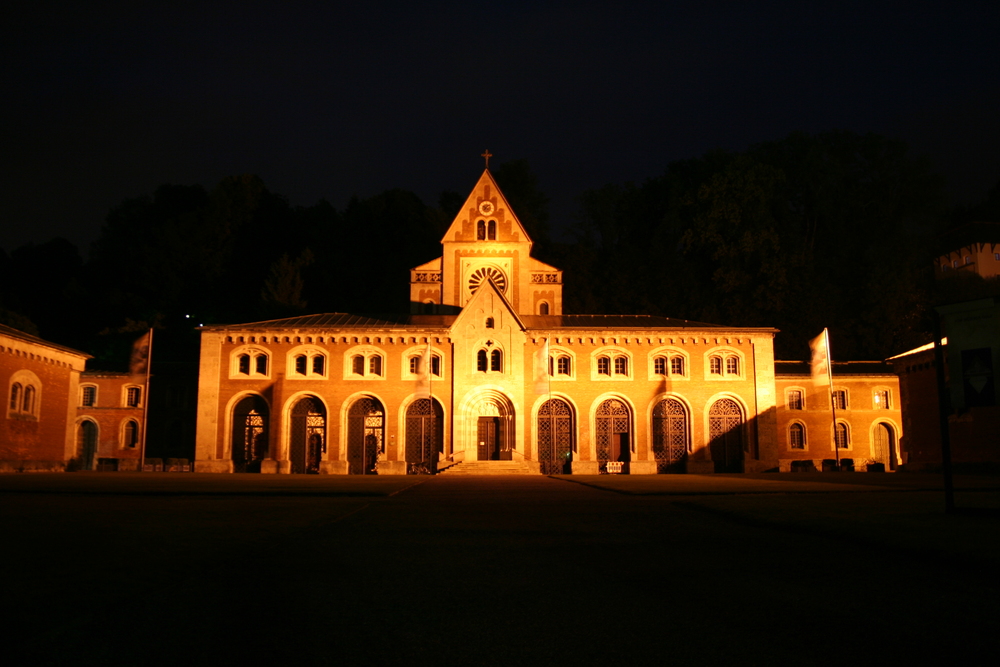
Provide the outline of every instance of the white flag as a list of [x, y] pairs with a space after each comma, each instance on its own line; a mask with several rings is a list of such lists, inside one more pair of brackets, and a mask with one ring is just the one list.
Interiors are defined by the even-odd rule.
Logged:
[[547, 338], [544, 344], [535, 354], [534, 373], [535, 394], [545, 394], [549, 393], [549, 340]]
[[134, 342], [131, 354], [129, 368], [130, 374], [134, 376], [143, 376], [147, 374], [148, 370], [152, 329]]
[[812, 353], [811, 364], [811, 373], [813, 382], [815, 386], [825, 386], [829, 384], [830, 380], [830, 364], [828, 340], [828, 334], [825, 328], [822, 334], [811, 340], [809, 344]]
[[431, 395], [430, 387], [431, 377], [431, 366], [432, 356], [430, 339], [428, 339], [427, 346], [419, 361], [417, 387], [416, 394], [418, 398], [429, 398]]

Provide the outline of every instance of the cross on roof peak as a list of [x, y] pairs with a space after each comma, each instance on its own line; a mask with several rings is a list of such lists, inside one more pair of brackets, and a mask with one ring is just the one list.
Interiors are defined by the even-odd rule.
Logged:
[[489, 164], [489, 158], [493, 156], [487, 149], [482, 155], [480, 156], [485, 158], [485, 165], [488, 170]]

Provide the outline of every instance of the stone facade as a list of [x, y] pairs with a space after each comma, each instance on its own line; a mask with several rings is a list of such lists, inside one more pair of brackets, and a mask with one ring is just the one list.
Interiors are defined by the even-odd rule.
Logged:
[[[830, 385], [814, 386], [809, 373], [809, 365], [804, 362], [778, 362], [776, 381], [778, 398], [777, 425], [780, 440], [779, 469], [783, 472], [798, 470], [821, 470], [835, 464], [839, 457], [842, 466], [853, 470], [881, 469], [893, 471], [906, 464], [909, 454], [903, 427], [899, 379], [890, 365], [880, 362], [833, 362], [833, 392], [837, 405], [831, 406]], [[834, 418], [839, 432], [840, 447], [834, 451]]]
[[619, 468], [626, 473], [760, 471], [777, 468], [780, 449], [776, 420], [773, 328], [726, 327], [653, 316], [602, 316], [562, 314], [562, 272], [530, 257], [532, 242], [487, 170], [482, 175], [442, 240], [442, 256], [411, 271], [411, 314], [388, 319], [333, 313], [246, 324], [202, 327], [195, 470], [393, 474], [440, 469], [462, 462], [508, 459], [536, 472], [598, 473]]
[[81, 376], [78, 390], [76, 416], [77, 446], [75, 455], [83, 470], [134, 471], [138, 469], [141, 449], [145, 396], [144, 377], [136, 378], [128, 373], [85, 371]]
[[74, 424], [79, 379], [89, 355], [41, 339], [0, 324], [0, 385], [6, 390], [0, 429], [0, 471], [33, 471], [62, 470], [74, 455], [76, 446]]

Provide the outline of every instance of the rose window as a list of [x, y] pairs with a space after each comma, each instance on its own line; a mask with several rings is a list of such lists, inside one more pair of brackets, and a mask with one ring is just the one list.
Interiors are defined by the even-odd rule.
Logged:
[[500, 270], [491, 267], [479, 268], [471, 274], [469, 281], [469, 288], [471, 292], [475, 292], [487, 279], [491, 279], [502, 293], [506, 291], [506, 279], [504, 275]]

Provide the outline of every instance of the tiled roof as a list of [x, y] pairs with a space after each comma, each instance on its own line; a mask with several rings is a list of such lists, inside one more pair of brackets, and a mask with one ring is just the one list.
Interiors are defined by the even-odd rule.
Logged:
[[322, 313], [295, 317], [239, 324], [219, 325], [208, 325], [199, 328], [207, 330], [283, 329], [339, 329], [346, 328], [369, 329], [424, 328], [445, 328], [451, 325], [456, 316], [452, 315], [411, 315], [407, 314], [391, 315], [359, 315], [344, 313]]

